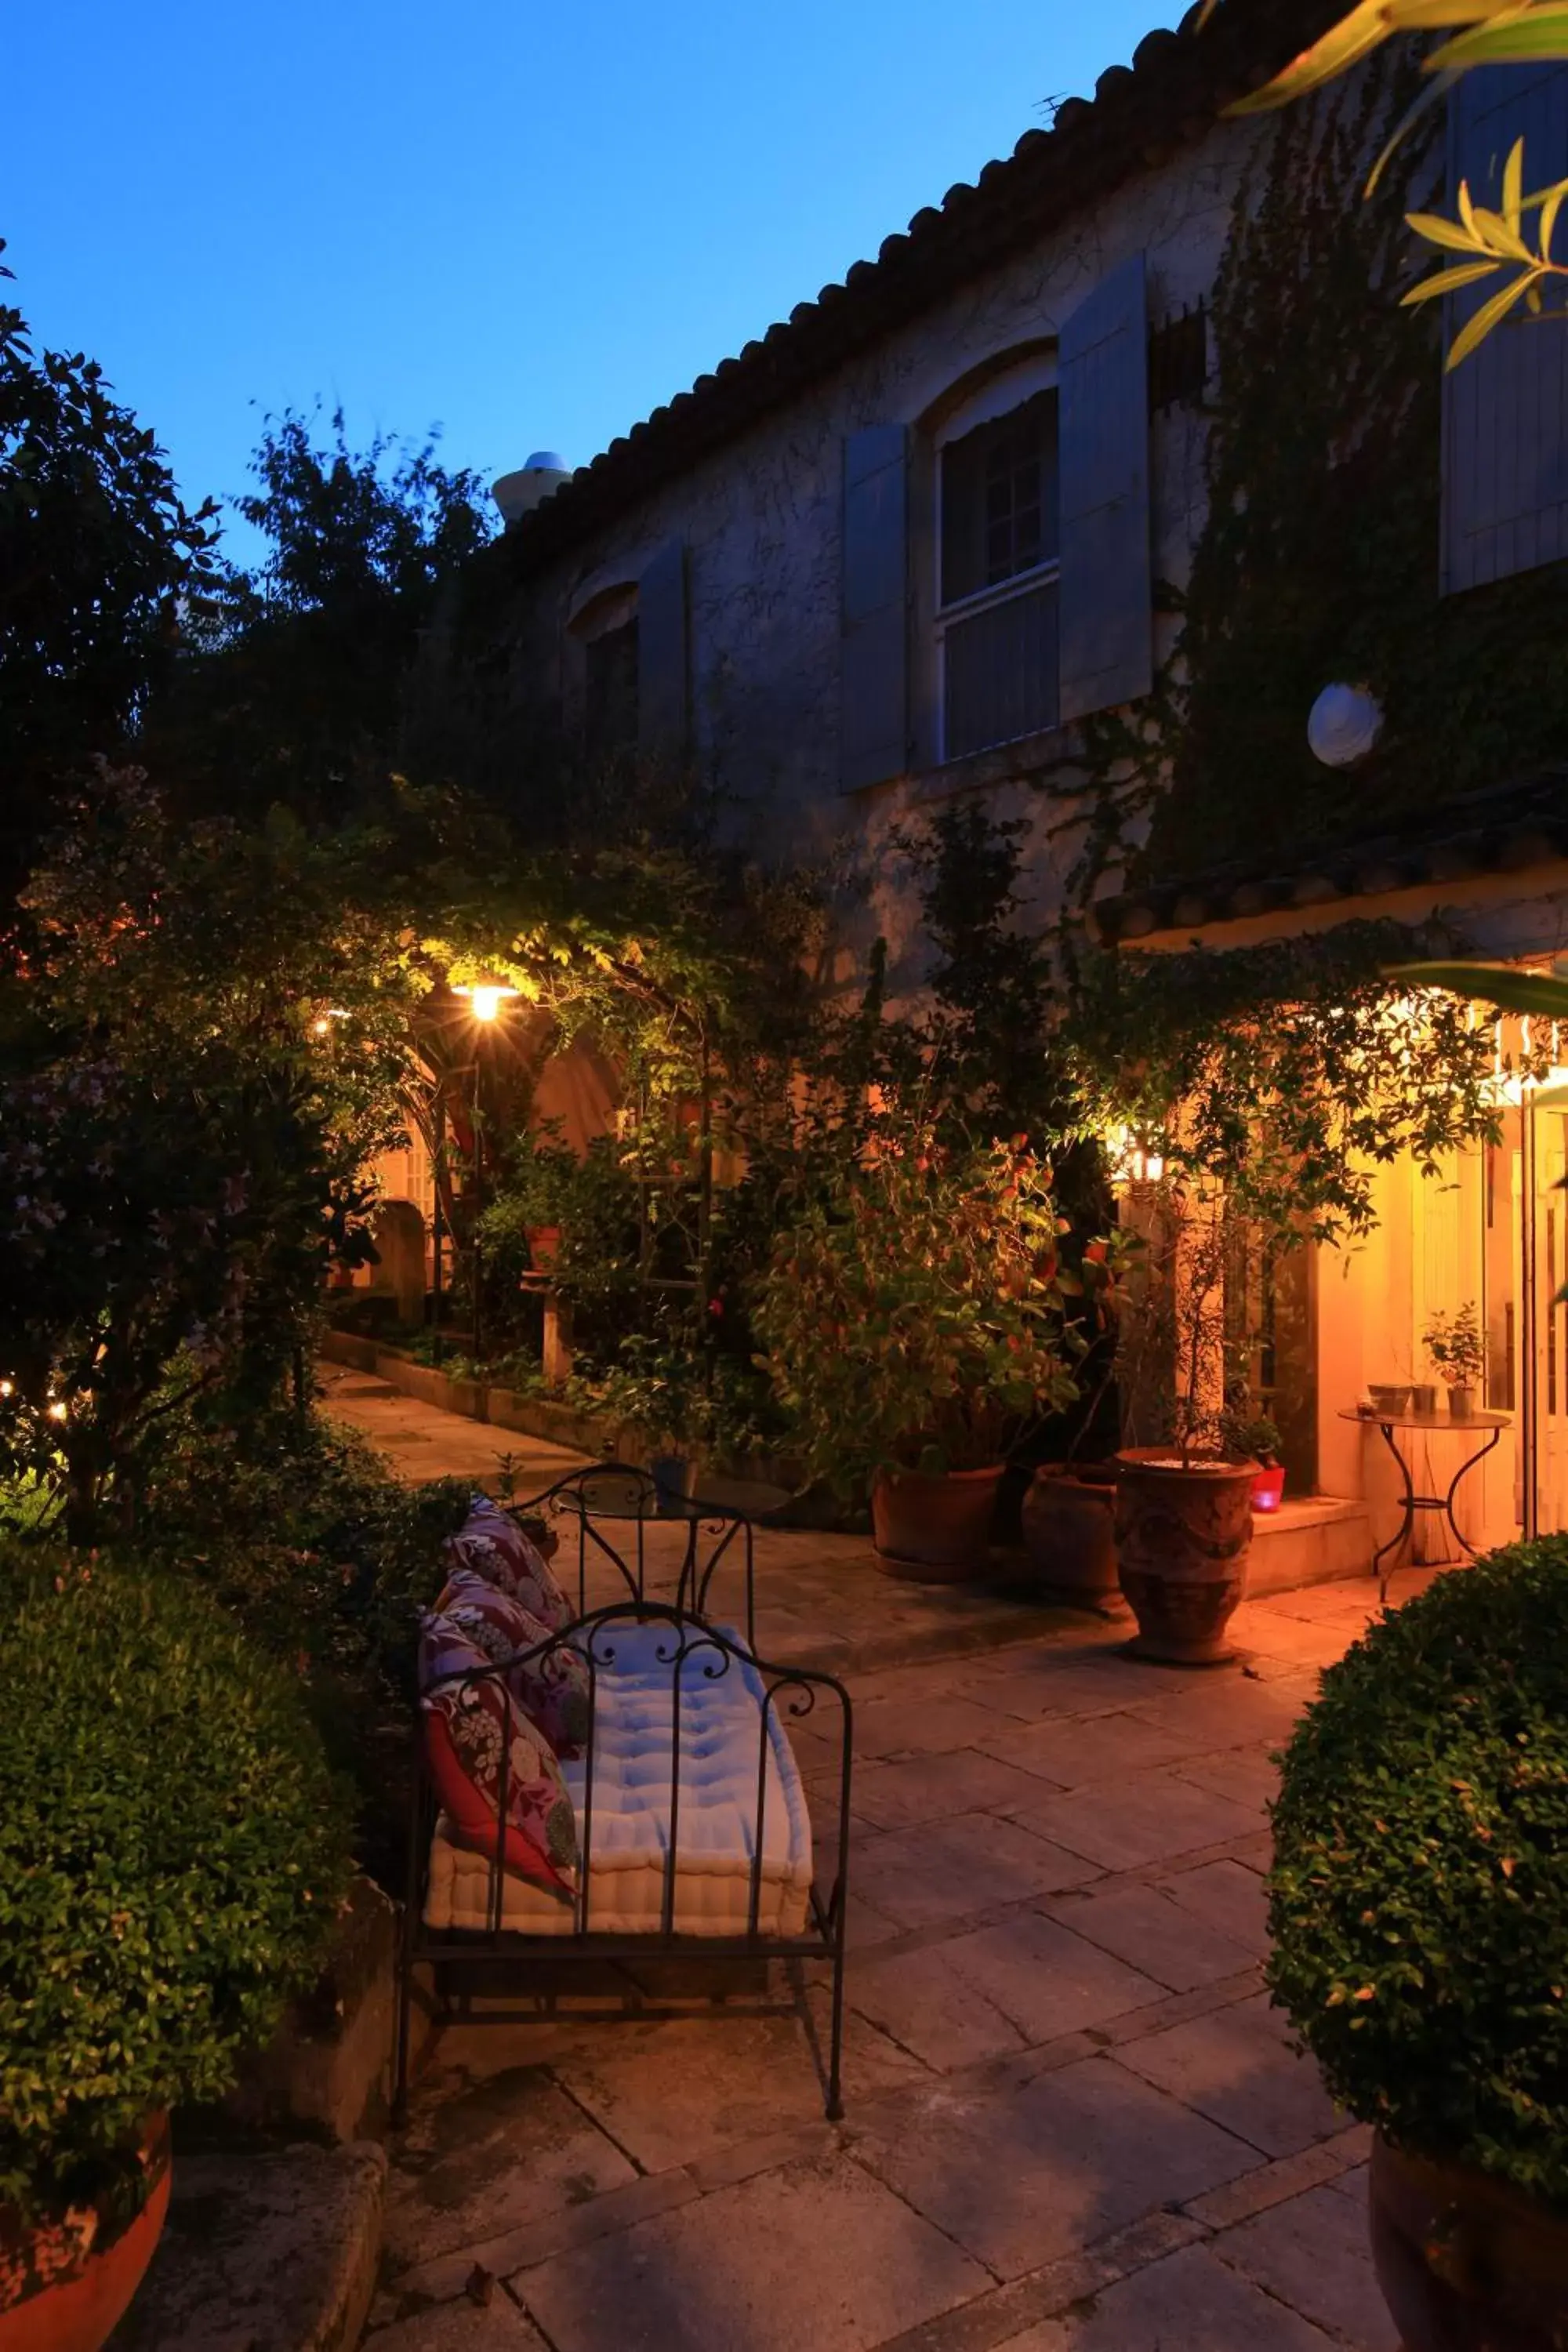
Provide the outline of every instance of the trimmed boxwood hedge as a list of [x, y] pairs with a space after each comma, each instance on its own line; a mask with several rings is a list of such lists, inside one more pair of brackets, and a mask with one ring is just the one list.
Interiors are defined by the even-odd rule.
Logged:
[[135, 2172], [128, 2149], [148, 2110], [220, 2097], [232, 2084], [239, 2053], [268, 2034], [289, 1991], [311, 1980], [349, 1875], [349, 1810], [290, 1677], [261, 1657], [219, 1608], [189, 1582], [58, 1556], [45, 1565], [32, 1548], [0, 1552], [0, 2200], [33, 2213], [127, 2190]]
[[1276, 1858], [1270, 1879], [1271, 1986], [1340, 2102], [1410, 2152], [1482, 2168], [1552, 2205], [1568, 2209], [1568, 1537], [1501, 1549], [1470, 1570], [1448, 1575], [1373, 1627], [1331, 1670], [1285, 1752], [1282, 1790], [1274, 1812]]

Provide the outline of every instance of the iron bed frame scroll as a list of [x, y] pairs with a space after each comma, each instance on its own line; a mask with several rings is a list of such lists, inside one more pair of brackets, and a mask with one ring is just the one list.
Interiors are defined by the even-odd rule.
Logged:
[[[489, 1857], [487, 1924], [484, 1929], [431, 1929], [423, 1920], [437, 1802], [420, 1738], [410, 1834], [398, 1984], [394, 2119], [406, 2117], [410, 2032], [417, 1971], [433, 1969], [432, 2022], [485, 2021], [467, 2006], [451, 2008], [447, 1987], [468, 1969], [492, 1978], [499, 1964], [531, 1965], [576, 1955], [609, 1960], [646, 1958], [655, 1953], [716, 1958], [829, 1962], [831, 1971], [830, 2033], [825, 2105], [829, 2120], [842, 2116], [841, 2069], [853, 1714], [848, 1692], [837, 1677], [805, 1667], [773, 1665], [756, 1656], [753, 1523], [742, 1513], [673, 1495], [647, 1472], [607, 1461], [574, 1471], [528, 1500], [508, 1506], [513, 1517], [575, 1528], [578, 1615], [547, 1640], [510, 1657], [439, 1677], [431, 1688], [493, 1682], [502, 1696], [503, 1730], [495, 1849]], [[595, 1741], [599, 1675], [615, 1664], [616, 1628], [654, 1625], [668, 1629], [656, 1655], [670, 1666], [672, 1699], [668, 1840], [659, 1927], [644, 1932], [600, 1932], [594, 1927], [592, 1875]], [[531, 1936], [504, 1927], [505, 1824], [514, 1709], [510, 1673], [570, 1645], [589, 1668], [589, 1722], [583, 1752], [584, 1796], [570, 1931]], [[679, 1933], [676, 1929], [683, 1683], [717, 1680], [739, 1664], [761, 1681], [756, 1791], [746, 1930], [725, 1937]], [[838, 1843], [832, 1885], [824, 1891], [814, 1872], [804, 1927], [792, 1937], [761, 1927], [769, 1747], [773, 1726], [811, 1717], [823, 1695], [839, 1709]], [[647, 1525], [683, 1518], [687, 1532], [672, 1601], [650, 1595]], [[744, 1636], [714, 1623], [707, 1611], [715, 1573], [728, 1562], [744, 1570]], [[592, 1557], [617, 1572], [626, 1594], [590, 1611], [586, 1572]], [[637, 1531], [629, 1559], [596, 1523], [604, 1517], [630, 1519]]]

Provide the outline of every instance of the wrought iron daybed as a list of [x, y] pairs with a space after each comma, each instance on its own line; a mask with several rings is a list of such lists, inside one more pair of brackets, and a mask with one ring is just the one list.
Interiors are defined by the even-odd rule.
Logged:
[[[658, 1955], [790, 1962], [797, 1983], [801, 1961], [827, 1961], [832, 1974], [825, 2109], [839, 2118], [851, 1755], [851, 1700], [837, 1677], [803, 1667], [773, 1665], [755, 1655], [754, 1524], [739, 1509], [671, 1495], [648, 1474], [611, 1462], [575, 1471], [509, 1511], [521, 1524], [542, 1521], [575, 1549], [577, 1615], [533, 1649], [437, 1678], [428, 1688], [492, 1682], [506, 1715], [494, 1849], [460, 1845], [438, 1806], [422, 1740], [412, 1817], [399, 1981], [395, 2116], [405, 2114], [413, 2002], [425, 1998], [434, 2024], [518, 2014], [472, 2010], [463, 1979], [479, 1977], [492, 1991], [498, 1967], [529, 1969], [572, 1955], [630, 1962]], [[506, 1777], [514, 1700], [508, 1676], [568, 1645], [586, 1663], [588, 1728], [580, 1759], [566, 1766], [579, 1848], [572, 1893], [552, 1897], [506, 1864]], [[823, 1699], [838, 1737], [836, 1853], [830, 1886], [818, 1885], [805, 1796], [785, 1726], [816, 1713]], [[656, 1597], [650, 1528], [669, 1532], [672, 1519], [685, 1526], [673, 1585]], [[742, 1626], [721, 1624], [710, 1612], [710, 1596], [721, 1568], [743, 1580]], [[610, 1579], [613, 1598], [588, 1607], [590, 1565]], [[561, 1539], [553, 1565], [567, 1590], [568, 1544]], [[634, 1538], [618, 1545], [604, 1530], [619, 1521]]]

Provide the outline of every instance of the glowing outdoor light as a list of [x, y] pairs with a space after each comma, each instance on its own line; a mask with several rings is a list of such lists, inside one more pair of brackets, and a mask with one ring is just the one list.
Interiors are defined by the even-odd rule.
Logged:
[[469, 1000], [474, 1018], [479, 1023], [491, 1024], [498, 1018], [502, 1003], [518, 995], [518, 989], [503, 983], [486, 982], [470, 984], [456, 985], [452, 992]]
[[1124, 1125], [1114, 1129], [1105, 1139], [1111, 1159], [1110, 1178], [1113, 1186], [1124, 1186], [1130, 1183], [1158, 1183], [1163, 1176], [1164, 1158], [1162, 1150], [1136, 1138], [1131, 1129]]
[[68, 1407], [62, 1402], [56, 1402], [49, 1404], [47, 1409], [47, 1418], [57, 1422], [64, 1422], [68, 1416]]

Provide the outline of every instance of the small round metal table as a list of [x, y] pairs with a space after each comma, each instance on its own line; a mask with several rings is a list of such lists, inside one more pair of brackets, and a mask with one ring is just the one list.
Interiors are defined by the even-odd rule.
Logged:
[[[1370, 1408], [1342, 1410], [1340, 1418], [1377, 1427], [1399, 1469], [1404, 1487], [1401, 1523], [1394, 1535], [1373, 1553], [1373, 1571], [1379, 1579], [1380, 1601], [1386, 1598], [1387, 1576], [1384, 1561], [1409, 1539], [1418, 1511], [1436, 1511], [1443, 1516], [1457, 1544], [1473, 1559], [1478, 1551], [1458, 1528], [1454, 1511], [1455, 1498], [1462, 1481], [1478, 1464], [1500, 1444], [1502, 1431], [1512, 1423], [1510, 1413], [1481, 1410], [1461, 1417], [1447, 1413], [1384, 1413]], [[1409, 1463], [1394, 1439], [1394, 1430], [1426, 1433], [1490, 1433], [1462, 1461], [1443, 1496], [1422, 1495], [1415, 1493]]]

